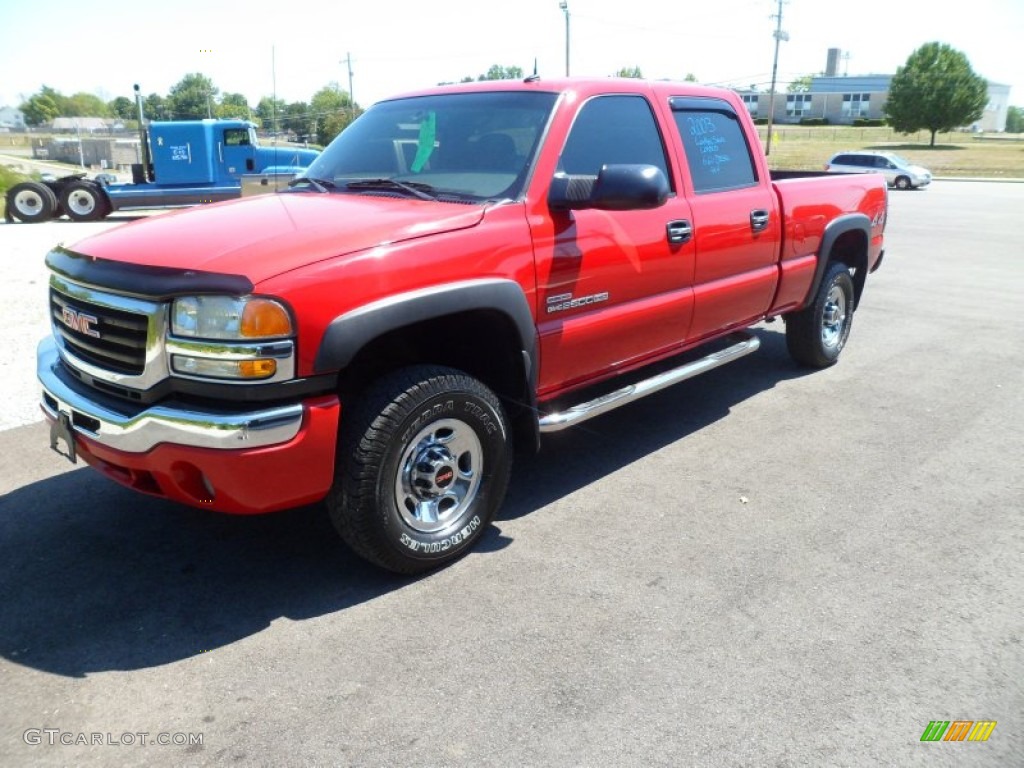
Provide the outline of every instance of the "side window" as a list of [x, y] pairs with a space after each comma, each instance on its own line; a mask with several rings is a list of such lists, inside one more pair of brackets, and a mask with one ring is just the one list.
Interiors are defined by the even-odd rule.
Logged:
[[671, 101], [674, 119], [682, 141], [696, 194], [715, 192], [752, 186], [758, 184], [758, 176], [747, 140], [737, 115], [727, 102], [711, 98], [678, 98]]
[[597, 175], [604, 164], [649, 164], [660, 168], [671, 184], [664, 147], [654, 116], [646, 99], [640, 96], [618, 95], [595, 97], [583, 106], [576, 118], [560, 157], [559, 170], [571, 175]]
[[841, 155], [835, 159], [835, 163], [839, 165], [848, 165], [853, 166], [858, 165], [858, 159], [856, 156], [846, 155]]
[[249, 130], [240, 128], [238, 129], [224, 129], [224, 142], [226, 146], [237, 146], [250, 145], [250, 141]]

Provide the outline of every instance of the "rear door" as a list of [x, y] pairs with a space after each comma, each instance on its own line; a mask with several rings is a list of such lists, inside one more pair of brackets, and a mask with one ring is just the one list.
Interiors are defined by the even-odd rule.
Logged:
[[709, 97], [682, 97], [670, 99], [671, 111], [689, 173], [690, 197], [695, 240], [694, 313], [688, 339], [694, 340], [714, 335], [733, 327], [745, 326], [765, 313], [770, 305], [778, 283], [777, 263], [781, 238], [781, 216], [774, 191], [759, 169], [738, 114], [727, 100]]

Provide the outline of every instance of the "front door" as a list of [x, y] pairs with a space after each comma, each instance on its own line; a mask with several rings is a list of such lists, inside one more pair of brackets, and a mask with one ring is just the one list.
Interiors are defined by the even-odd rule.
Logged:
[[[553, 211], [531, 223], [537, 267], [539, 329], [541, 360], [538, 394], [542, 399], [556, 394], [560, 389], [615, 373], [623, 368], [654, 357], [683, 342], [691, 320], [694, 247], [689, 238], [678, 234], [692, 219], [685, 197], [673, 193], [665, 204], [652, 210], [614, 211], [589, 210]], [[675, 187], [664, 144], [649, 102], [641, 95], [596, 96], [581, 107], [562, 150], [558, 170], [571, 175], [597, 175], [604, 164], [649, 164], [660, 168]]]
[[252, 173], [255, 168], [254, 160], [255, 150], [249, 128], [245, 127], [222, 128], [218, 132], [222, 135], [218, 136], [220, 161], [222, 169], [222, 178], [235, 180], [240, 182], [241, 176], [246, 173]]

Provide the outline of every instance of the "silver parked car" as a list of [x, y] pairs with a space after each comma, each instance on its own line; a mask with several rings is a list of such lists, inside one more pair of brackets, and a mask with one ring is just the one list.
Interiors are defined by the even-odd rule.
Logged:
[[865, 150], [838, 153], [831, 158], [825, 167], [825, 171], [837, 173], [867, 173], [874, 172], [884, 174], [890, 187], [901, 189], [919, 188], [927, 186], [932, 180], [931, 172], [924, 168], [913, 164], [896, 154], [890, 152]]

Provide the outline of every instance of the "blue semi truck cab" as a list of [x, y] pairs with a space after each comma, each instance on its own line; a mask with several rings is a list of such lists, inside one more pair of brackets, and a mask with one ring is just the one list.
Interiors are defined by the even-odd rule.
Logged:
[[253, 123], [235, 119], [205, 119], [189, 121], [152, 122], [143, 138], [143, 162], [132, 166], [133, 181], [129, 184], [107, 184], [75, 174], [51, 181], [28, 182], [14, 186], [7, 193], [6, 217], [26, 222], [44, 221], [64, 214], [77, 221], [97, 220], [116, 210], [184, 206], [221, 201], [241, 197], [241, 175], [256, 173], [299, 173], [320, 153], [314, 150], [290, 147], [260, 146]]

